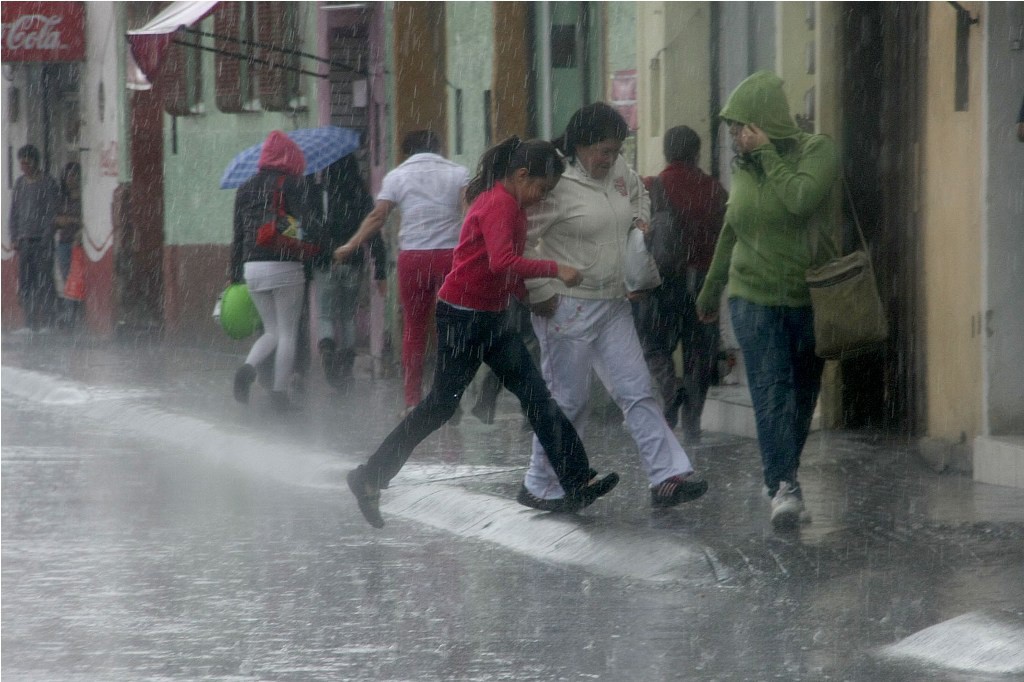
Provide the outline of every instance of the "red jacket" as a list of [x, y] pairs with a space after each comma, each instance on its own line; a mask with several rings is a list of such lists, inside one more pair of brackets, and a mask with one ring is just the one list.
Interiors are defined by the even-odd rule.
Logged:
[[558, 267], [556, 261], [527, 259], [522, 256], [526, 240], [527, 221], [525, 212], [502, 184], [498, 183], [492, 188], [480, 194], [472, 204], [463, 223], [459, 242], [454, 251], [452, 269], [446, 277], [438, 295], [440, 299], [450, 304], [483, 311], [501, 311], [508, 307], [511, 297], [525, 298], [524, 279], [557, 276]]
[[672, 162], [658, 175], [668, 198], [679, 213], [682, 224], [684, 246], [688, 254], [687, 266], [705, 273], [710, 267], [718, 235], [723, 225], [727, 198], [727, 193], [716, 179], [706, 174], [698, 167], [680, 162]]

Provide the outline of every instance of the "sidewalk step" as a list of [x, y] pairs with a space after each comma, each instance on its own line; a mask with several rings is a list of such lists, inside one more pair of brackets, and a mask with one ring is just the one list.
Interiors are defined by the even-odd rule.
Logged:
[[985, 483], [1024, 488], [1024, 435], [1011, 435], [1009, 436], [981, 436], [974, 438], [973, 473], [974, 480]]
[[[755, 439], [757, 438], [755, 417], [749, 390], [745, 385], [713, 386], [709, 391], [702, 416], [701, 425], [703, 431], [716, 432]], [[820, 428], [820, 409], [815, 412], [811, 426], [812, 433]]]

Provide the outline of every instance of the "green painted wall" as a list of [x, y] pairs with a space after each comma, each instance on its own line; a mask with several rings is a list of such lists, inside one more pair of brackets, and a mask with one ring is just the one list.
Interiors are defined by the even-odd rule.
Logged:
[[[316, 125], [316, 77], [300, 76], [300, 86], [309, 108], [292, 116], [286, 113], [270, 112], [227, 114], [218, 111], [215, 102], [215, 55], [210, 52], [202, 52], [203, 102], [205, 113], [176, 119], [177, 154], [174, 153], [174, 122], [170, 116], [165, 116], [164, 131], [164, 162], [165, 230], [164, 241], [166, 245], [210, 244], [229, 244], [232, 237], [232, 214], [235, 191], [219, 189], [219, 180], [226, 166], [239, 151], [262, 141], [272, 129], [288, 130]], [[307, 48], [316, 45], [316, 21], [317, 3], [300, 3], [299, 22]], [[213, 18], [208, 18], [199, 25], [202, 31], [213, 32]], [[310, 60], [303, 60], [304, 68], [313, 70]]]
[[[637, 68], [637, 34], [636, 27], [637, 7], [635, 2], [609, 2], [598, 4], [604, 12], [604, 22], [606, 26], [606, 56], [607, 74], [609, 78], [616, 71]], [[600, 92], [607, 93], [609, 86], [607, 77]], [[601, 95], [607, 98], [607, 94]]]
[[[449, 134], [447, 148], [449, 158], [473, 170], [486, 147], [487, 121], [485, 115], [485, 93], [492, 88], [492, 67], [494, 51], [493, 36], [493, 11], [491, 2], [448, 2], [446, 6], [448, 65], [448, 126]], [[462, 90], [461, 150], [457, 149], [458, 124], [456, 106], [456, 89]]]

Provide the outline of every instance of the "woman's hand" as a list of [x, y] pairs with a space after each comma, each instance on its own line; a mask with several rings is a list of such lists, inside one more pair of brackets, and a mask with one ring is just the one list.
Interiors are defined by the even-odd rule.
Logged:
[[577, 269], [567, 265], [562, 264], [558, 264], [558, 271], [557, 278], [563, 282], [567, 287], [573, 287], [579, 284], [582, 278], [582, 276]]
[[770, 142], [769, 138], [764, 131], [754, 124], [746, 124], [742, 128], [736, 138], [736, 142], [738, 151], [745, 154], [749, 153], [755, 149]]
[[628, 291], [626, 296], [629, 301], [633, 302], [637, 302], [647, 298], [652, 290], [648, 289], [643, 290], [633, 291]]
[[716, 310], [708, 311], [710, 310], [703, 310], [698, 307], [697, 312], [698, 320], [704, 324], [709, 324], [718, 321], [718, 311]]
[[544, 301], [537, 303], [533, 303], [529, 306], [532, 313], [545, 318], [549, 318], [554, 315], [559, 303], [559, 297], [556, 295]]
[[644, 235], [645, 239], [650, 237], [650, 226], [648, 222], [641, 219], [638, 217], [633, 219], [632, 223], [632, 227], [638, 230]]
[[345, 263], [352, 255], [356, 251], [357, 247], [353, 246], [350, 242], [336, 248], [333, 253], [333, 261], [336, 263]]

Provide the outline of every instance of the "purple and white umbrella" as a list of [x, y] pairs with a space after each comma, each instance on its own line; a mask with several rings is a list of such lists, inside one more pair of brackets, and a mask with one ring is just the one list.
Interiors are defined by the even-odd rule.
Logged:
[[[354, 129], [331, 126], [299, 129], [286, 133], [302, 149], [306, 162], [305, 175], [321, 171], [335, 161], [359, 149], [360, 145], [360, 132]], [[257, 166], [263, 144], [261, 141], [236, 155], [226, 168], [220, 182], [220, 188], [225, 189], [238, 188], [259, 171]]]

